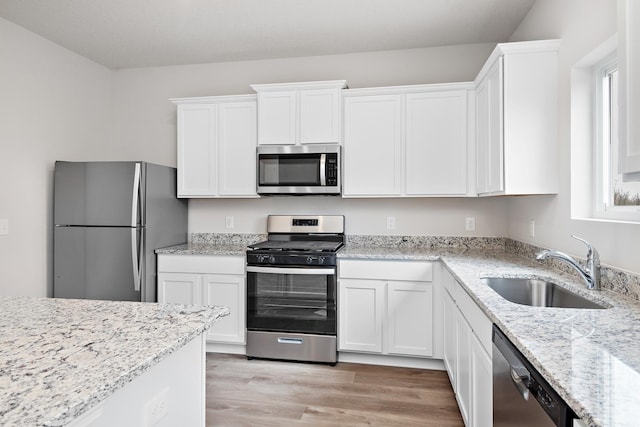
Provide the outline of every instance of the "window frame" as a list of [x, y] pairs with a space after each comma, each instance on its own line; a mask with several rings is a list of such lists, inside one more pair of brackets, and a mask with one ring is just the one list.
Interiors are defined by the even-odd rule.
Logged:
[[[611, 72], [618, 69], [618, 59], [617, 52], [613, 51], [592, 66], [594, 100], [593, 113], [594, 133], [593, 178], [595, 186], [595, 194], [593, 194], [593, 205], [592, 214], [595, 219], [640, 222], [640, 206], [614, 206], [611, 202], [615, 174], [611, 171], [618, 160], [613, 158], [618, 152], [611, 147], [612, 140], [611, 133], [611, 123], [618, 123], [616, 107], [613, 113], [611, 107], [605, 108], [605, 96], [611, 104], [611, 85], [605, 84], [605, 77], [609, 76]], [[611, 146], [605, 150], [606, 145]], [[612, 118], [612, 113], [616, 115]]]

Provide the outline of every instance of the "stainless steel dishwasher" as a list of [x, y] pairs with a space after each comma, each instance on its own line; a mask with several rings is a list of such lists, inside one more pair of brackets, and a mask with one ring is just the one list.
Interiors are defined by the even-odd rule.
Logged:
[[494, 427], [529, 427], [559, 426], [566, 427], [572, 426], [575, 415], [562, 399], [542, 377], [499, 329], [495, 324], [493, 330], [493, 417]]

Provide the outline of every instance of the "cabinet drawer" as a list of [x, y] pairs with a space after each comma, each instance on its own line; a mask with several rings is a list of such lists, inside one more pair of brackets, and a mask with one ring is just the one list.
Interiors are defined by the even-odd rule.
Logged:
[[182, 255], [160, 254], [158, 258], [157, 266], [158, 272], [171, 272], [188, 273], [211, 274], [223, 274], [244, 275], [245, 271], [245, 258], [241, 256], [226, 256], [204, 255]]
[[431, 282], [433, 275], [433, 263], [429, 262], [411, 261], [402, 260], [398, 261], [371, 261], [349, 260], [341, 260], [339, 263], [339, 278], [346, 278], [384, 280]]
[[492, 354], [492, 323], [486, 315], [475, 302], [460, 285], [456, 281], [457, 293], [457, 304], [464, 316], [471, 326], [475, 334], [488, 354]]

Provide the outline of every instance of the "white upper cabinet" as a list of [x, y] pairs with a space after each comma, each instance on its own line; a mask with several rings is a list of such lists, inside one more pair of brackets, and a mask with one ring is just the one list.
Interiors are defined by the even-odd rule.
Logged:
[[405, 193], [411, 196], [434, 195], [465, 195], [467, 191], [467, 90], [449, 90], [444, 91], [410, 94], [406, 94], [406, 184]]
[[480, 72], [476, 80], [477, 193], [485, 195], [555, 194], [558, 190], [558, 163], [557, 159], [558, 139], [557, 53], [559, 42], [555, 40], [498, 44]]
[[288, 145], [322, 143], [341, 143], [341, 90], [346, 87], [346, 80], [333, 81], [298, 83], [250, 85], [257, 92], [258, 106], [258, 144]]
[[402, 136], [402, 95], [366, 95], [345, 97], [344, 104], [344, 114], [345, 120], [343, 154], [343, 196], [392, 196], [401, 194]]
[[200, 198], [219, 197], [257, 197], [256, 190], [255, 164], [256, 160], [256, 95], [241, 95], [239, 96], [172, 99], [177, 106], [177, 143], [178, 197]]
[[474, 137], [468, 133], [468, 98], [473, 96], [472, 83], [408, 86], [385, 88], [347, 90], [343, 92], [344, 104], [343, 197], [443, 196], [465, 196], [472, 193], [468, 179], [468, 167], [472, 160], [469, 143]]
[[626, 174], [625, 179], [630, 179], [634, 181], [640, 181], [640, 28], [638, 24], [640, 20], [640, 5], [637, 0], [618, 0], [618, 17], [619, 51], [618, 55], [619, 71], [619, 145], [620, 149], [619, 156], [619, 164], [620, 172]]

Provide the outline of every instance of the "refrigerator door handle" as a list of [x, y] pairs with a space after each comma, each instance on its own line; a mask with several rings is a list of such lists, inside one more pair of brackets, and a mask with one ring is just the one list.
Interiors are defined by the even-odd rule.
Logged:
[[131, 237], [132, 245], [131, 249], [132, 255], [133, 277], [134, 281], [134, 291], [140, 291], [141, 287], [141, 260], [139, 259], [141, 252], [140, 248], [142, 242], [138, 238], [138, 233], [142, 231], [137, 228], [131, 228]]
[[140, 184], [141, 176], [140, 163], [136, 163], [134, 172], [133, 193], [132, 199], [131, 218], [131, 226], [135, 228], [138, 224], [138, 213], [140, 190]]

